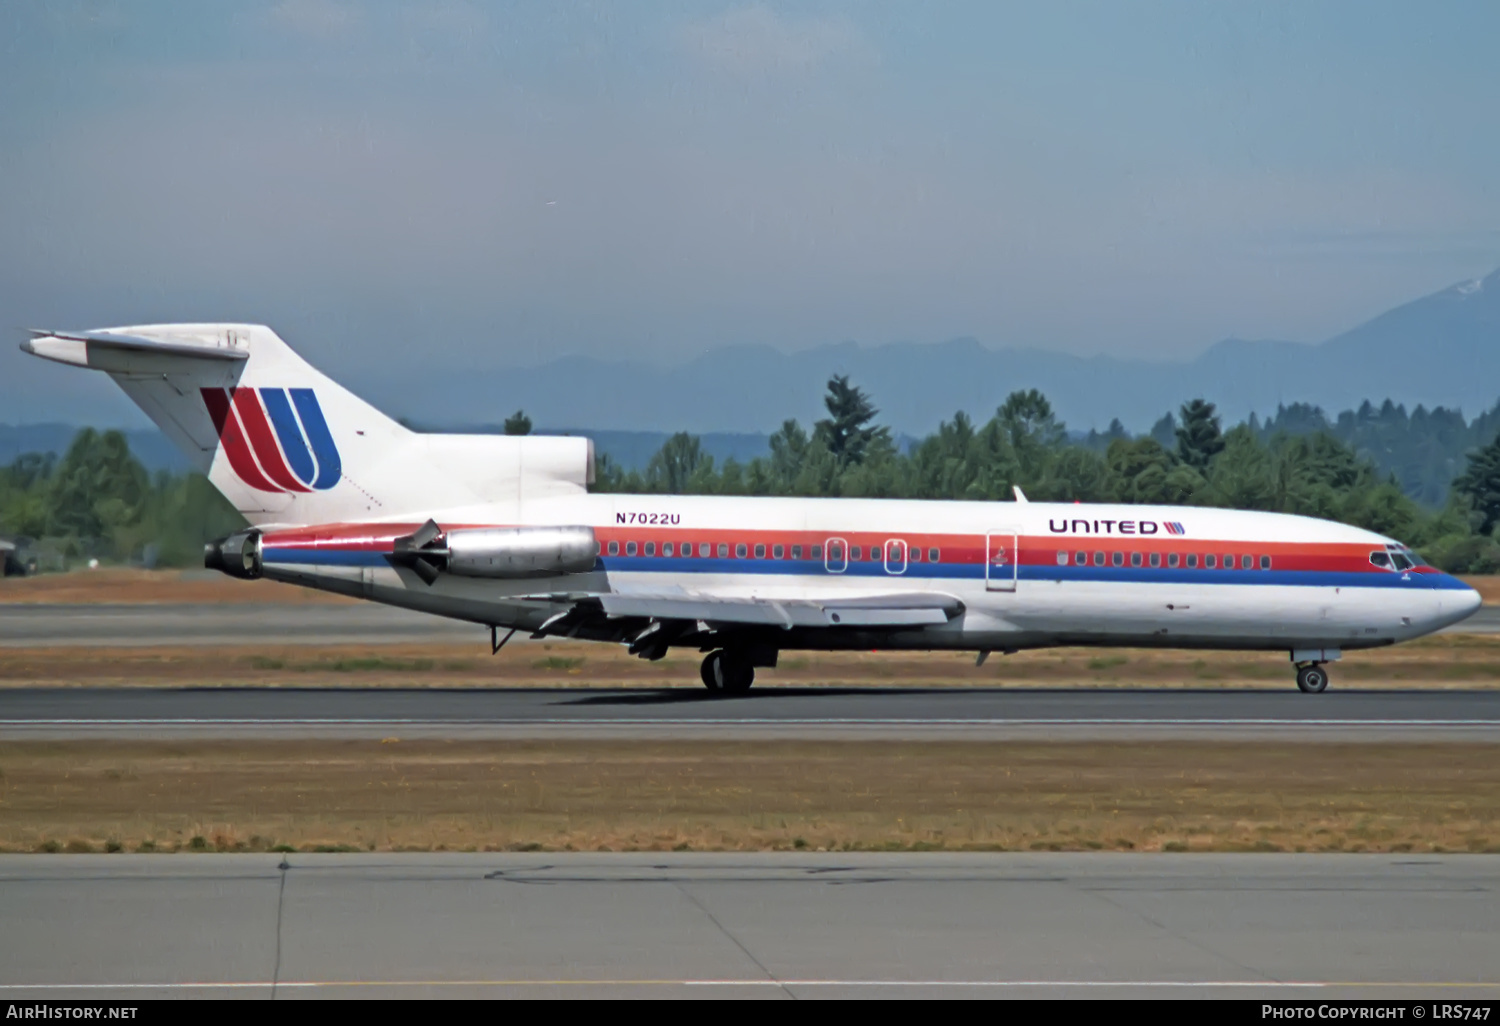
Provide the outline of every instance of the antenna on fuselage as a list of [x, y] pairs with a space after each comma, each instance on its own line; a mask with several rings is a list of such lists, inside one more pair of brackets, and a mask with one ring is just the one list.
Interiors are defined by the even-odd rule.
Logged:
[[1016, 503], [1025, 503], [1030, 502], [1022, 490], [1018, 485], [1013, 485], [1013, 491]]

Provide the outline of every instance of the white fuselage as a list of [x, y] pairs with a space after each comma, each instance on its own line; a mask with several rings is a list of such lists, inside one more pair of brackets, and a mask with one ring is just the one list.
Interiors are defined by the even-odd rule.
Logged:
[[1396, 542], [1360, 528], [1291, 515], [1198, 508], [894, 500], [588, 495], [529, 502], [504, 521], [482, 507], [434, 512], [442, 525], [586, 525], [594, 529], [601, 552], [594, 571], [565, 577], [502, 581], [446, 575], [430, 586], [386, 560], [390, 537], [412, 530], [413, 523], [343, 525], [328, 531], [326, 541], [307, 542], [307, 530], [265, 534], [266, 575], [486, 623], [532, 629], [546, 617], [548, 597], [598, 591], [776, 602], [911, 593], [952, 595], [964, 611], [946, 623], [892, 631], [784, 629], [773, 641], [786, 649], [853, 647], [1007, 649], [1063, 644], [1263, 649], [1349, 649], [1384, 645], [1417, 637], [1467, 617], [1480, 605], [1478, 595], [1460, 581], [1422, 566], [1401, 571], [1373, 564], [1370, 555], [1400, 549]]

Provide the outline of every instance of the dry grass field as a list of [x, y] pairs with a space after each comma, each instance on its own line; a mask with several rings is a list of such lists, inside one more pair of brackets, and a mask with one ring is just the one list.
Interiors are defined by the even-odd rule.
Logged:
[[1500, 851], [1500, 760], [1492, 744], [1393, 744], [889, 742], [412, 742], [374, 741], [0, 743], [0, 849], [12, 851], [345, 850], [967, 850]]
[[[472, 648], [454, 644], [290, 645], [147, 647], [0, 648], [0, 688], [31, 686], [479, 687], [699, 687], [697, 653], [681, 650], [654, 664], [629, 655], [620, 646], [562, 641], [512, 643], [494, 657], [478, 638]], [[1106, 650], [1051, 649], [993, 657], [982, 667], [975, 667], [972, 653], [783, 653], [777, 669], [759, 671], [757, 686], [1155, 687], [1288, 689], [1293, 675], [1285, 653], [1214, 653], [1132, 649]], [[1336, 687], [1387, 688], [1487, 688], [1500, 686], [1500, 635], [1439, 635], [1398, 647], [1349, 654], [1331, 669]]]
[[151, 571], [136, 569], [106, 568], [26, 577], [0, 578], [0, 605], [24, 603], [95, 604], [132, 603], [352, 603], [358, 600], [265, 580], [241, 581], [211, 571]]

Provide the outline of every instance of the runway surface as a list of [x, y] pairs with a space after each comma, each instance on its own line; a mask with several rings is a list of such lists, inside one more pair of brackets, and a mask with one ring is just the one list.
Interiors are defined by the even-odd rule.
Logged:
[[1315, 697], [1289, 691], [1094, 689], [911, 689], [891, 688], [769, 688], [722, 699], [700, 689], [495, 689], [60, 688], [0, 690], [0, 738], [139, 737], [537, 737], [560, 736], [667, 738], [712, 737], [972, 737], [1254, 737], [1323, 739], [1500, 740], [1500, 691], [1330, 691]]
[[1483, 856], [985, 855], [336, 855], [263, 856], [2, 856], [0, 865], [0, 998], [405, 997], [1222, 997], [1301, 1001], [1352, 998], [1495, 999], [1500, 993], [1500, 858]]
[[[196, 605], [167, 604], [151, 605], [0, 605], [0, 647], [59, 645], [136, 646], [245, 644], [249, 640], [279, 644], [333, 644], [443, 642], [480, 646], [488, 635], [481, 626], [369, 603], [357, 605], [238, 605], [218, 604]], [[1487, 607], [1447, 631], [1484, 634], [1500, 632], [1500, 607]]]

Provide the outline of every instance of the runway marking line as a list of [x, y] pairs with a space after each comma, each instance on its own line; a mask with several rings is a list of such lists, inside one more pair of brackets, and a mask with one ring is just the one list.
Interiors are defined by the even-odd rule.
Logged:
[[1236, 980], [1164, 981], [1115, 980], [865, 980], [813, 979], [761, 979], [572, 979], [441, 980], [245, 981], [150, 983], [0, 984], [0, 991], [31, 990], [180, 990], [201, 989], [411, 987], [512, 987], [537, 986], [558, 987], [633, 986], [734, 987], [872, 987], [895, 988], [924, 987], [966, 988], [1229, 988], [1316, 989], [1343, 988], [1500, 988], [1500, 982], [1430, 981], [1314, 981]]

